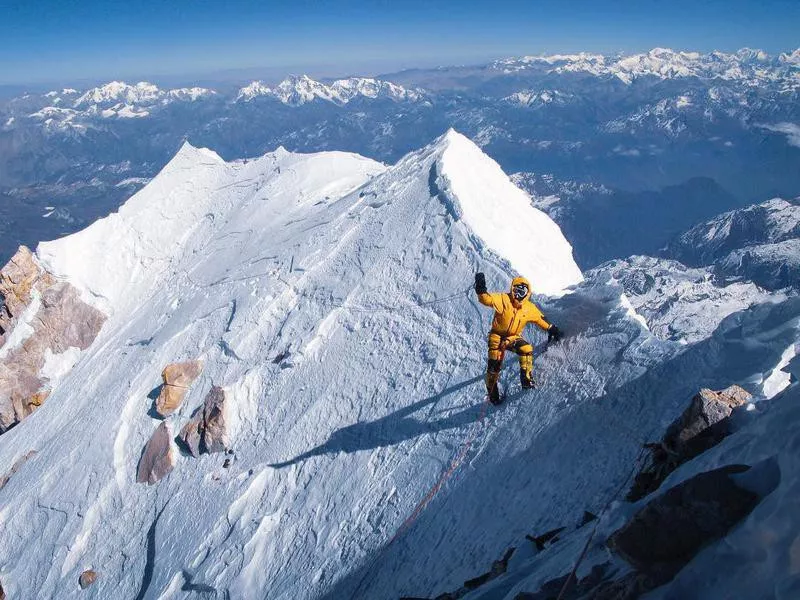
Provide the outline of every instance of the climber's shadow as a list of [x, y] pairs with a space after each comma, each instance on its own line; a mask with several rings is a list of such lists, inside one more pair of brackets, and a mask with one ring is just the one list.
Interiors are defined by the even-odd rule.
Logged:
[[288, 461], [269, 465], [275, 468], [284, 468], [312, 457], [343, 452], [349, 453], [392, 445], [427, 434], [467, 426], [480, 418], [483, 402], [479, 402], [442, 418], [427, 421], [422, 414], [418, 419], [414, 416], [427, 406], [431, 406], [443, 398], [476, 383], [483, 382], [484, 376], [480, 375], [451, 386], [437, 394], [414, 403], [377, 420], [357, 423], [342, 428], [332, 433], [326, 442]]

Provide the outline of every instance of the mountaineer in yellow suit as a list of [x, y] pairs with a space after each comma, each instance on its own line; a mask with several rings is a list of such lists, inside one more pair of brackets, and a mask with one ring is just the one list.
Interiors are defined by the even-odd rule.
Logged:
[[486, 386], [490, 401], [495, 404], [500, 403], [498, 383], [502, 366], [502, 360], [505, 349], [516, 353], [519, 358], [521, 386], [526, 389], [534, 388], [535, 383], [532, 376], [533, 360], [533, 346], [520, 335], [530, 321], [548, 333], [548, 343], [560, 341], [562, 334], [557, 327], [545, 320], [543, 313], [529, 298], [531, 293], [529, 281], [523, 277], [516, 277], [512, 280], [510, 292], [504, 293], [487, 293], [484, 273], [477, 273], [475, 277], [475, 289], [480, 303], [495, 310], [494, 316], [488, 338], [488, 360], [486, 376]]

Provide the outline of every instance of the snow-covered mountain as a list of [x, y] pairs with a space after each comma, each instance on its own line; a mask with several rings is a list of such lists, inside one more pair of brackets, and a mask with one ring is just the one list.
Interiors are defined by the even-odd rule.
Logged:
[[[791, 383], [778, 371], [794, 357], [800, 305], [789, 297], [766, 297], [753, 286], [737, 286], [705, 302], [697, 272], [674, 275], [668, 262], [659, 289], [693, 290], [656, 309], [654, 289], [647, 304], [629, 300], [630, 280], [616, 268], [581, 275], [561, 230], [472, 141], [452, 131], [391, 166], [348, 153], [293, 154], [281, 148], [255, 160], [224, 162], [216, 153], [186, 144], [161, 172], [118, 211], [76, 234], [39, 246], [34, 257], [21, 252], [0, 276], [6, 300], [0, 354], [2, 414], [19, 422], [0, 436], [0, 516], [5, 539], [0, 548], [0, 584], [9, 597], [183, 598], [198, 594], [289, 599], [430, 597], [458, 588], [531, 532], [545, 531], [601, 509], [630, 469], [643, 441], [649, 441], [680, 413], [699, 387], [741, 383], [759, 397], [775, 397]], [[519, 272], [529, 277], [548, 318], [566, 330], [568, 339], [535, 359], [540, 388], [528, 395], [512, 393], [503, 408], [487, 410], [484, 398], [485, 337], [490, 315], [474, 298], [472, 278], [479, 269], [499, 291]], [[573, 536], [563, 549], [539, 559], [523, 552], [485, 597], [510, 598], [570, 569], [583, 541]], [[718, 326], [698, 329], [692, 318], [676, 318], [669, 336], [650, 332], [669, 314], [698, 314]], [[780, 462], [782, 499], [800, 475], [794, 462]], [[747, 441], [753, 457], [781, 437], [765, 436], [762, 443]], [[620, 507], [603, 518], [619, 523], [629, 509]], [[504, 379], [513, 387], [517, 367], [509, 361]], [[749, 531], [775, 511], [748, 517]], [[771, 582], [784, 581], [784, 567], [776, 567]], [[606, 554], [599, 537], [590, 555]], [[782, 543], [770, 551], [783, 555], [791, 545]], [[768, 584], [757, 578], [754, 598]], [[720, 598], [733, 584], [721, 583]]]
[[94, 88], [87, 91], [74, 101], [74, 108], [88, 108], [94, 106], [112, 106], [120, 103], [135, 106], [148, 106], [173, 100], [188, 101], [193, 101], [215, 95], [215, 91], [210, 89], [197, 87], [163, 90], [153, 84], [146, 82], [141, 82], [131, 85], [118, 81], [114, 81]]
[[745, 279], [753, 281], [769, 289], [778, 289], [788, 287], [800, 287], [800, 199], [789, 200], [775, 198], [765, 202], [725, 213], [709, 221], [699, 224], [677, 238], [664, 250], [664, 254], [690, 265], [712, 266], [715, 275], [721, 279]]
[[738, 80], [756, 84], [766, 82], [780, 82], [785, 84], [785, 91], [796, 90], [800, 84], [800, 72], [797, 58], [800, 50], [771, 56], [762, 51], [745, 48], [733, 53], [716, 52], [707, 53], [676, 51], [664, 48], [655, 48], [645, 53], [627, 55], [607, 56], [598, 54], [582, 53], [567, 55], [544, 55], [502, 59], [492, 64], [492, 68], [510, 73], [536, 69], [541, 69], [554, 73], [584, 73], [597, 76], [611, 75], [627, 84], [644, 77], [667, 79], [694, 77], [704, 79]]
[[[714, 215], [777, 195], [790, 198], [800, 193], [798, 92], [790, 84], [797, 71], [797, 51], [766, 59], [758, 51], [720, 55], [654, 51], [622, 64], [635, 77], [629, 85], [611, 73], [561, 69], [615, 64], [627, 57], [553, 56], [521, 61], [519, 70], [486, 65], [413, 70], [367, 78], [361, 77], [321, 82], [301, 76], [276, 84], [226, 85], [184, 88], [115, 82], [89, 90], [62, 89], [44, 93], [29, 93], [0, 103], [0, 215], [0, 262], [9, 258], [21, 243], [33, 246], [41, 240], [76, 231], [113, 210], [138, 187], [129, 183], [150, 180], [185, 141], [215, 149], [227, 160], [256, 156], [280, 146], [302, 153], [341, 149], [391, 164], [452, 126], [465, 133], [508, 172], [528, 177], [552, 176], [562, 188], [611, 190], [615, 199], [632, 200], [628, 206], [665, 206], [673, 191], [684, 189], [694, 199], [695, 186], [711, 191], [710, 200], [684, 211], [680, 196], [671, 210], [647, 212], [667, 224], [670, 237]], [[567, 221], [558, 221], [571, 238], [582, 266], [592, 267], [607, 259], [655, 252], [635, 227], [615, 227], [610, 244], [576, 235]], [[718, 76], [683, 76], [681, 68], [653, 68], [654, 75], [641, 75], [637, 64], [649, 65], [652, 58], [678, 64], [728, 65]], [[76, 219], [69, 230], [40, 218], [52, 204], [69, 212]], [[767, 72], [787, 77], [737, 78], [727, 72], [748, 74], [763, 63]], [[557, 209], [564, 215], [570, 203], [564, 202]]]
[[260, 81], [254, 81], [239, 90], [236, 100], [247, 102], [259, 97], [274, 98], [287, 105], [298, 106], [316, 100], [321, 100], [343, 105], [358, 97], [373, 99], [389, 99], [395, 101], [417, 101], [423, 98], [423, 92], [419, 90], [409, 90], [390, 82], [368, 78], [352, 78], [336, 80], [329, 85], [312, 79], [306, 75], [289, 77], [272, 88]]

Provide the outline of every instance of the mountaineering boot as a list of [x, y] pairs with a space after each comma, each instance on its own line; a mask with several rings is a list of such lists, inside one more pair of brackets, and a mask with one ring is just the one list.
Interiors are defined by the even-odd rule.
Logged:
[[533, 358], [532, 355], [522, 355], [519, 357], [520, 367], [520, 377], [521, 387], [524, 389], [531, 389], [535, 387], [535, 382], [532, 377]]
[[521, 387], [524, 389], [534, 389], [536, 386], [536, 381], [531, 377], [530, 373], [521, 370], [520, 375]]
[[490, 360], [487, 369], [485, 382], [486, 381], [487, 394], [491, 403], [496, 405], [502, 402], [500, 395], [498, 383], [500, 376], [500, 361]]

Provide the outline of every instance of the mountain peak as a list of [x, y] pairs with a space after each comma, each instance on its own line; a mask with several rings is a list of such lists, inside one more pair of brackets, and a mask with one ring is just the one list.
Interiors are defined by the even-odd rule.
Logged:
[[582, 275], [572, 256], [572, 248], [557, 225], [545, 214], [532, 206], [530, 197], [510, 180], [498, 163], [483, 152], [471, 139], [451, 128], [431, 145], [438, 154], [435, 171], [435, 189], [452, 214], [467, 225], [477, 238], [481, 239], [488, 250], [507, 263], [516, 272], [529, 278], [537, 293], [556, 295], [563, 293], [565, 289], [582, 281]]
[[297, 106], [317, 100], [343, 105], [358, 97], [373, 99], [384, 98], [396, 101], [418, 101], [424, 96], [421, 90], [410, 90], [393, 83], [372, 78], [356, 77], [336, 80], [327, 85], [304, 74], [289, 76], [272, 88], [260, 81], [254, 81], [239, 90], [236, 100], [248, 102], [259, 96], [271, 97], [287, 105]]

